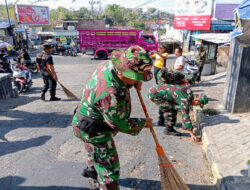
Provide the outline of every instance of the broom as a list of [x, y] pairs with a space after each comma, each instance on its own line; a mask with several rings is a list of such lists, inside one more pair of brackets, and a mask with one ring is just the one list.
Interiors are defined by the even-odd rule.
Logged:
[[75, 96], [77, 95], [75, 95], [64, 86], [60, 83], [58, 79], [56, 80], [51, 71], [49, 70], [51, 69], [49, 69], [45, 67], [45, 68], [52, 77], [53, 75], [53, 77], [59, 85], [60, 85], [64, 92], [67, 96], [68, 98], [73, 99], [79, 99]]
[[[152, 126], [151, 125], [150, 129], [156, 145], [156, 150], [158, 157], [160, 170], [161, 178], [161, 186], [162, 190], [189, 190], [188, 186], [185, 183], [179, 175], [175, 169], [166, 156], [163, 149], [161, 145], [160, 145], [154, 130]], [[149, 116], [140, 91], [136, 90], [139, 98], [146, 117], [147, 118], [149, 118]]]

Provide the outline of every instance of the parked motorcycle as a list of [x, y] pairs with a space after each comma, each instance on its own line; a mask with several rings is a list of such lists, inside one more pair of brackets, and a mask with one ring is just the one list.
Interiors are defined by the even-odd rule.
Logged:
[[13, 78], [14, 84], [17, 88], [18, 90], [18, 94], [21, 94], [24, 90], [28, 90], [32, 85], [32, 81], [31, 70], [30, 70], [26, 67], [20, 64], [16, 63], [11, 63], [11, 68], [13, 72]]
[[[31, 70], [32, 73], [37, 73], [38, 71], [38, 70], [37, 66], [36, 61], [32, 61], [32, 59], [30, 63], [26, 63], [26, 67], [30, 70]], [[19, 65], [21, 63], [21, 59], [14, 59], [16, 58], [12, 59], [17, 62]]]
[[199, 72], [200, 66], [195, 60], [189, 60], [188, 58], [184, 57], [185, 63], [186, 63], [184, 69], [184, 73], [186, 77], [186, 79], [189, 83], [190, 85], [195, 84], [196, 81], [200, 74]]
[[0, 62], [0, 73], [12, 73], [12, 71], [10, 67], [10, 62], [8, 56], [9, 55], [3, 54], [5, 55], [1, 55]]
[[77, 52], [75, 48], [70, 48], [70, 47], [66, 49], [64, 53], [64, 56], [72, 56], [76, 57], [77, 56]]

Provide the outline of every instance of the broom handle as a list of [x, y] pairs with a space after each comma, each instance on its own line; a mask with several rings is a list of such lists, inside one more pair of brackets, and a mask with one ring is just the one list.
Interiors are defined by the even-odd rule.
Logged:
[[[147, 111], [146, 106], [145, 107], [144, 101], [142, 97], [141, 92], [138, 90], [136, 90], [141, 103], [142, 107], [144, 111], [144, 113], [147, 119], [148, 117], [149, 119], [149, 115]], [[160, 145], [157, 137], [155, 132], [152, 125], [150, 128], [150, 130], [153, 136], [154, 140], [155, 141], [156, 145]]]
[[57, 83], [59, 83], [60, 86], [62, 84], [57, 80], [59, 79], [56, 80], [54, 76], [50, 70], [51, 69], [44, 67], [46, 71], [47, 70], [50, 75], [54, 78]]

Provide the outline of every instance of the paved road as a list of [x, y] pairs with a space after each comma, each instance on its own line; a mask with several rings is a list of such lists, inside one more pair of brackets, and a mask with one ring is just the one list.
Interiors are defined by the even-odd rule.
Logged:
[[[42, 80], [39, 75], [34, 75], [34, 84], [30, 91], [26, 92], [18, 98], [0, 102], [0, 190], [41, 190], [45, 189], [54, 190], [71, 190], [90, 189], [91, 187], [87, 179], [82, 178], [80, 174], [85, 165], [86, 154], [81, 142], [73, 136], [70, 124], [74, 108], [79, 101], [72, 101], [67, 99], [60, 87], [57, 88], [57, 95], [63, 99], [61, 102], [43, 102], [39, 100], [40, 92], [42, 84]], [[160, 189], [160, 176], [157, 164], [157, 157], [154, 148], [154, 143], [148, 130], [144, 129], [137, 138], [124, 134], [120, 134], [115, 137], [116, 144], [118, 149], [121, 165], [121, 177], [120, 179], [121, 189], [140, 189], [147, 190]], [[212, 189], [211, 177], [207, 167], [206, 161], [200, 144], [194, 144], [187, 135], [180, 137], [165, 136], [163, 133], [163, 128], [155, 126], [156, 131], [168, 157], [172, 159], [177, 170], [192, 190]], [[92, 72], [100, 61], [90, 59], [90, 57], [83, 56], [73, 57], [66, 57], [54, 56], [55, 65], [58, 76], [61, 82], [80, 98], [83, 87]], [[151, 117], [157, 120], [157, 107], [146, 98], [147, 90], [154, 84], [153, 80], [144, 84], [142, 92]], [[131, 92], [133, 109], [132, 114], [133, 117], [144, 117], [142, 110], [135, 92], [132, 88]], [[173, 64], [174, 58], [170, 57], [168, 62]]]

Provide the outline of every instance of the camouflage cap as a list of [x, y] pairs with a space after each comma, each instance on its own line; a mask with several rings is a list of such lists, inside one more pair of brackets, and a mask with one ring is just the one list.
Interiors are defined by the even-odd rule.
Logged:
[[199, 95], [200, 101], [200, 107], [203, 108], [206, 103], [207, 105], [208, 101], [208, 97], [203, 93]]
[[112, 54], [112, 62], [116, 70], [124, 76], [130, 79], [136, 80], [139, 81], [148, 81], [152, 79], [153, 77], [151, 70], [153, 63], [147, 52], [142, 48], [138, 46], [131, 46], [125, 53], [118, 51], [113, 51]]

